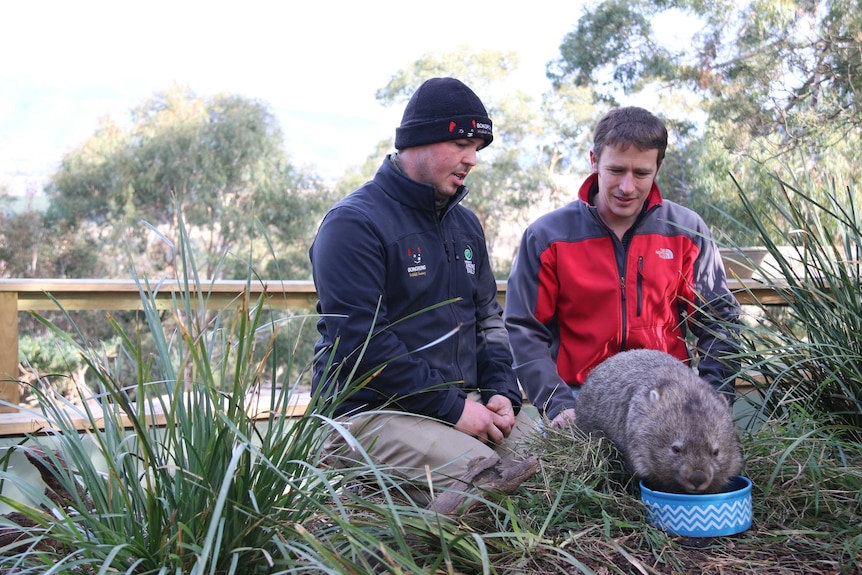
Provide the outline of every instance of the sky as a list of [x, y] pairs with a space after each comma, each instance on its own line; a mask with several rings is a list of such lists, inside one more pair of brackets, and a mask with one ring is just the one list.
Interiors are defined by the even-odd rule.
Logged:
[[309, 167], [329, 182], [336, 180], [348, 169], [362, 164], [381, 140], [394, 136], [404, 104], [385, 109], [373, 96], [395, 74], [427, 53], [446, 53], [461, 45], [473, 50], [504, 50], [517, 52], [520, 64], [511, 85], [537, 97], [551, 87], [545, 75], [546, 63], [559, 58], [559, 45], [581, 16], [581, 1], [538, 0], [508, 5], [497, 0], [452, 0], [392, 2], [349, 0], [307, 2], [247, 0], [241, 2], [176, 0], [164, 1], [27, 0], [0, 4], [0, 176], [14, 193], [49, 176], [64, 156], [94, 133], [102, 117], [127, 122], [131, 110], [157, 92], [179, 83], [202, 97], [225, 92], [259, 100], [270, 106], [284, 132], [286, 149], [295, 165]]

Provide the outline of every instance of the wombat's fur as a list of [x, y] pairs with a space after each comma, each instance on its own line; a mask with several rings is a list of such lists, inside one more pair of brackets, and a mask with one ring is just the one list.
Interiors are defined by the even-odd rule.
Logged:
[[729, 403], [691, 369], [668, 353], [651, 350], [630, 350], [613, 355], [592, 370], [577, 396], [575, 422], [585, 432], [603, 432], [621, 451], [630, 470], [652, 489], [667, 492], [700, 494], [721, 492], [731, 478], [741, 472], [742, 460]]

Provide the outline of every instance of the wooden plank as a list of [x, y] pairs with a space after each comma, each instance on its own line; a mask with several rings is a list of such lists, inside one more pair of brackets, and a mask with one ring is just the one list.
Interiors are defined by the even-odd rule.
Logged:
[[[141, 309], [140, 297], [137, 284], [132, 280], [50, 280], [0, 279], [0, 293], [17, 293], [19, 311], [44, 311], [56, 309], [56, 305], [47, 294], [52, 294], [67, 310], [91, 309], [120, 310]], [[244, 281], [222, 280], [213, 283], [208, 280], [201, 283], [201, 291], [209, 298], [209, 302], [217, 306], [235, 304], [237, 296], [246, 291], [255, 299], [262, 293], [266, 294], [267, 305], [281, 309], [301, 309], [314, 307], [316, 300], [316, 292], [312, 281], [261, 281], [249, 283]], [[742, 304], [749, 305], [759, 300], [765, 303], [778, 305], [787, 304], [784, 299], [775, 293], [774, 288], [756, 280], [729, 279], [728, 286]], [[155, 300], [170, 302], [173, 296], [183, 291], [187, 287], [175, 281], [167, 281], [154, 285], [152, 289], [156, 292]], [[506, 280], [497, 280], [497, 287], [500, 300], [505, 302]], [[197, 294], [197, 289], [191, 285], [190, 293]]]
[[[19, 398], [18, 379], [19, 375], [18, 362], [18, 304], [16, 292], [0, 293], [0, 399], [11, 404], [18, 404]], [[15, 411], [13, 407], [5, 405], [0, 405], [0, 413], [7, 413]]]
[[760, 304], [773, 305], [788, 305], [788, 299], [776, 291], [775, 287], [764, 284], [758, 280], [741, 280], [729, 279], [727, 282], [729, 288], [741, 305], [756, 305]]
[[[143, 309], [138, 285], [132, 280], [102, 280], [50, 279], [46, 280], [0, 279], [0, 293], [14, 292], [18, 294], [18, 311], [49, 311], [58, 309], [55, 299], [67, 310], [101, 310], [110, 311]], [[300, 309], [313, 308], [316, 302], [316, 292], [312, 281], [260, 281], [251, 283], [231, 280], [202, 281], [199, 291], [195, 285], [189, 286], [173, 280], [150, 284], [148, 291], [160, 309], [169, 309], [173, 298], [186, 291], [192, 295], [194, 304], [199, 293], [214, 309], [238, 303], [240, 295], [247, 292], [253, 302], [264, 293], [267, 306], [277, 309]]]
[[[237, 293], [248, 290], [250, 293], [275, 292], [283, 293], [296, 292], [315, 293], [313, 282], [305, 280], [257, 280], [250, 282], [243, 280], [216, 280], [202, 279], [200, 283], [200, 291], [192, 282], [188, 285], [177, 280], [149, 281], [150, 291], [171, 292], [180, 292], [186, 290], [193, 292], [228, 292]], [[5, 292], [12, 291], [26, 293], [37, 292], [127, 292], [138, 293], [138, 283], [132, 279], [41, 279], [3, 278], [0, 281], [0, 291]], [[148, 282], [141, 281], [145, 288]]]
[[[118, 311], [143, 309], [140, 288], [134, 280], [68, 279], [14, 279], [0, 279], [0, 399], [16, 405], [19, 400], [18, 379], [18, 313], [29, 311], [57, 311], [59, 305], [67, 311], [90, 310]], [[199, 293], [210, 309], [222, 309], [238, 305], [243, 293], [248, 293], [253, 306], [263, 294], [266, 307], [274, 309], [312, 309], [316, 302], [316, 292], [312, 281], [263, 281], [249, 282], [238, 280], [202, 281], [199, 287], [172, 280], [145, 284], [158, 309], [173, 309], [174, 298], [186, 291], [194, 295], [191, 303], [197, 307]], [[14, 408], [0, 405], [0, 413], [15, 412]]]
[[[23, 436], [30, 434], [45, 434], [51, 432], [54, 427], [44, 416], [31, 410], [22, 409], [8, 413], [4, 413], [0, 418], [0, 437]], [[270, 415], [268, 408], [270, 404], [268, 395], [259, 393], [247, 399], [248, 413], [258, 421], [265, 421]], [[291, 394], [289, 404], [282, 415], [293, 418], [305, 414], [310, 403], [310, 396], [306, 393]], [[76, 430], [80, 432], [90, 431], [94, 427], [84, 413], [83, 408], [64, 408]], [[151, 413], [145, 413], [144, 418], [148, 425], [160, 427], [166, 424], [166, 415], [158, 410]], [[104, 429], [104, 419], [99, 403], [90, 400], [89, 407], [94, 416], [95, 428]], [[128, 429], [132, 427], [129, 417], [124, 416], [120, 419], [124, 427]]]

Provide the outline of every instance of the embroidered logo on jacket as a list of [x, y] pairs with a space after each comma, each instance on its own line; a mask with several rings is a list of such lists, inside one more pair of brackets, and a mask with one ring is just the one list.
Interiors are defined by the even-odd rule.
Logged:
[[407, 250], [407, 255], [413, 265], [408, 265], [407, 269], [409, 277], [423, 276], [426, 275], [426, 265], [422, 263], [421, 249], [418, 245], [415, 249], [409, 248]]
[[663, 248], [656, 251], [656, 253], [660, 259], [670, 260], [674, 259], [674, 254], [672, 250], [668, 248]]
[[473, 252], [472, 247], [468, 244], [464, 250], [464, 254], [465, 268], [468, 274], [475, 275], [475, 263], [472, 261], [473, 257]]

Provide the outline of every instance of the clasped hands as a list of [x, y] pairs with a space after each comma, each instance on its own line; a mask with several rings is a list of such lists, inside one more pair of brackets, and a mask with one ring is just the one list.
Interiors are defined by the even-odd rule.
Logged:
[[476, 437], [484, 442], [499, 444], [510, 435], [515, 423], [515, 413], [510, 399], [502, 395], [493, 395], [486, 404], [473, 400], [467, 399], [461, 416], [455, 425], [455, 429]]

